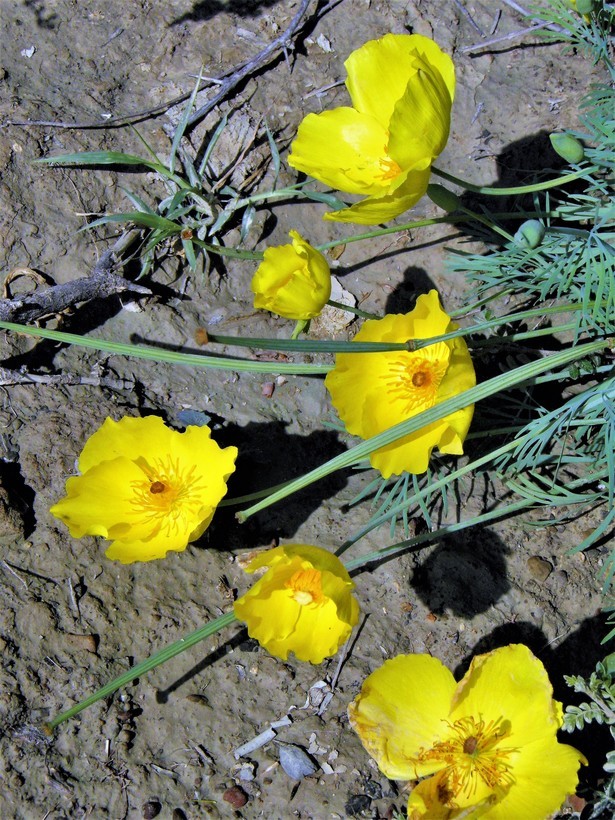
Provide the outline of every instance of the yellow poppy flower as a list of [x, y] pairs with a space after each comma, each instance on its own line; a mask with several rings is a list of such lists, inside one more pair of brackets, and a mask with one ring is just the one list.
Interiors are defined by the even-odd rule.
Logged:
[[355, 586], [345, 568], [338, 558], [326, 550], [315, 546], [299, 544], [290, 544], [266, 551], [251, 562], [246, 571], [251, 573], [263, 567], [268, 567], [266, 574], [235, 602], [234, 609], [237, 618], [246, 623], [249, 635], [260, 643], [270, 654], [285, 660], [291, 650], [299, 660], [319, 664], [326, 657], [334, 655], [358, 621], [359, 605], [351, 593]]
[[[367, 439], [475, 385], [475, 371], [464, 339], [457, 338], [446, 342], [439, 342], [414, 352], [348, 353], [337, 355], [335, 366], [324, 380], [334, 406], [349, 432]], [[473, 404], [443, 418], [371, 454], [370, 462], [385, 478], [405, 472], [419, 474], [426, 471], [432, 450], [436, 445], [442, 454], [463, 454], [463, 444], [473, 416]], [[429, 338], [452, 332], [458, 327], [442, 309], [437, 292], [433, 290], [419, 297], [414, 310], [407, 314], [389, 314], [382, 319], [366, 321], [353, 340], [364, 342], [405, 342], [412, 339]]]
[[266, 310], [289, 319], [308, 320], [317, 316], [330, 298], [331, 290], [331, 277], [329, 267], [323, 255], [315, 249], [295, 231], [291, 230], [289, 234], [293, 244], [268, 248], [264, 254], [264, 260], [258, 268], [252, 280], [251, 288], [255, 295], [254, 307]]
[[233, 472], [238, 450], [234, 447], [220, 448], [210, 437], [209, 427], [188, 426], [184, 433], [170, 430], [159, 417], [150, 416], [143, 418], [123, 418], [117, 422], [110, 418], [88, 439], [79, 458], [80, 475], [69, 478], [66, 484], [66, 496], [50, 508], [51, 513], [67, 525], [72, 536], [78, 538], [88, 535], [99, 536], [112, 541], [106, 552], [106, 557], [126, 563], [164, 558], [167, 552], [184, 550], [189, 542], [197, 540], [208, 527], [219, 502], [226, 493], [226, 481]]
[[558, 743], [556, 734], [562, 723], [562, 704], [552, 699], [552, 687], [542, 663], [523, 645], [509, 645], [475, 658], [463, 679], [457, 684], [449, 670], [429, 655], [400, 655], [388, 661], [365, 680], [360, 694], [349, 706], [350, 723], [383, 773], [389, 778], [409, 780], [424, 778], [412, 791], [408, 805], [408, 820], [446, 820], [484, 817], [493, 820], [544, 820], [559, 808], [568, 794], [575, 793], [579, 763], [587, 764], [583, 755], [571, 746]]
[[381, 38], [368, 42], [351, 54], [345, 64], [348, 76], [346, 82], [353, 107], [341, 107], [318, 114], [308, 114], [300, 125], [288, 159], [289, 164], [338, 190], [366, 197], [349, 208], [326, 214], [325, 219], [363, 224], [376, 224], [392, 219], [409, 209], [425, 194], [430, 176], [431, 164], [444, 148], [449, 134], [451, 109], [455, 90], [454, 64], [432, 39], [420, 35], [388, 34]]

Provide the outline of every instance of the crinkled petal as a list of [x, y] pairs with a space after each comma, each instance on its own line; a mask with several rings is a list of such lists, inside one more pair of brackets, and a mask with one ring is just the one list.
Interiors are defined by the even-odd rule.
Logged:
[[404, 172], [403, 181], [392, 193], [379, 196], [370, 196], [344, 209], [326, 213], [324, 220], [347, 223], [373, 225], [384, 223], [404, 213], [415, 205], [425, 193], [431, 176], [431, 166]]
[[429, 66], [431, 71], [442, 75], [453, 99], [455, 89], [454, 66], [450, 57], [444, 53], [434, 41], [421, 35], [388, 34], [379, 39], [370, 41], [351, 53], [345, 64], [348, 75], [346, 84], [356, 110], [374, 117], [387, 129], [396, 104], [404, 93], [408, 83], [417, 73], [417, 57]]
[[291, 543], [279, 546], [261, 553], [254, 558], [246, 569], [246, 572], [251, 573], [263, 567], [275, 568], [280, 565], [289, 565], [290, 561], [300, 559], [302, 563], [295, 565], [299, 568], [313, 567], [322, 571], [326, 571], [340, 578], [354, 588], [354, 585], [347, 570], [338, 557], [329, 551], [313, 545]]
[[440, 661], [429, 655], [400, 655], [386, 662], [365, 680], [360, 694], [349, 706], [350, 722], [367, 751], [376, 761], [380, 769], [387, 777], [395, 779], [413, 779], [431, 773], [441, 767], [442, 763], [421, 763], [416, 759], [421, 749], [429, 749], [446, 729], [451, 700], [456, 687], [453, 675]]
[[[458, 421], [465, 421], [465, 417], [459, 420], [452, 414], [443, 419], [421, 428], [415, 432], [397, 441], [370, 454], [370, 464], [379, 471], [384, 478], [388, 478], [392, 475], [400, 475], [405, 472], [417, 475], [424, 473], [427, 469], [433, 449], [437, 447], [441, 452], [453, 455], [459, 455], [463, 453], [462, 439], [452, 425]], [[467, 429], [464, 423], [458, 425]]]
[[[121, 456], [133, 460], [146, 453], [167, 453], [171, 447], [173, 439], [178, 433], [166, 426], [161, 418], [154, 416], [145, 417], [124, 417], [117, 421], [107, 417], [98, 430], [89, 437], [79, 458], [79, 470], [83, 474], [93, 466], [103, 461]], [[209, 428], [201, 427], [201, 437], [209, 439], [210, 433]]]
[[381, 163], [386, 158], [387, 132], [374, 118], [364, 115], [349, 107], [341, 107], [332, 110], [306, 116], [300, 125], [288, 159], [289, 165], [338, 190], [354, 194], [370, 195], [386, 191], [390, 183], [391, 168]]
[[142, 469], [133, 461], [124, 457], [116, 457], [93, 466], [82, 476], [70, 477], [66, 483], [66, 496], [50, 508], [51, 514], [63, 521], [68, 527], [72, 537], [79, 538], [88, 535], [113, 539], [131, 532], [139, 539], [151, 534], [157, 523], [144, 517], [134, 506], [134, 494], [131, 489], [132, 483], [143, 482], [146, 477]]
[[[447, 772], [443, 770], [426, 779], [414, 787], [410, 795], [407, 808], [408, 820], [452, 820], [464, 818], [468, 820], [476, 820], [481, 816], [491, 817], [490, 811], [493, 807], [495, 800], [495, 796], [489, 796], [473, 806], [474, 811], [470, 813], [468, 807], [452, 808], [445, 805], [441, 800], [441, 795], [446, 793], [447, 787]], [[524, 816], [514, 816], [516, 820], [525, 820]]]

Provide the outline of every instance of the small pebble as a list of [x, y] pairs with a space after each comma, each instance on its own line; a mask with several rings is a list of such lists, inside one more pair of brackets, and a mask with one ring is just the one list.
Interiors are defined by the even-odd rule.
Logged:
[[151, 800], [143, 804], [142, 809], [142, 817], [146, 820], [152, 820], [159, 815], [162, 809], [162, 806], [160, 802], [156, 800]]
[[234, 809], [239, 809], [245, 806], [248, 800], [248, 796], [242, 788], [238, 786], [230, 787], [223, 793], [222, 798], [225, 802], [229, 803]]
[[275, 382], [265, 382], [261, 387], [261, 394], [266, 398], [271, 398], [274, 392], [275, 386]]
[[552, 585], [559, 589], [563, 589], [568, 583], [568, 575], [565, 571], [561, 570], [557, 570], [552, 573], [551, 580]]
[[550, 562], [545, 559], [538, 556], [532, 556], [527, 561], [527, 566], [532, 577], [541, 582], [545, 582], [551, 573], [553, 568]]
[[280, 764], [287, 775], [293, 779], [299, 781], [305, 777], [314, 774], [318, 769], [318, 767], [304, 749], [296, 745], [278, 742]]

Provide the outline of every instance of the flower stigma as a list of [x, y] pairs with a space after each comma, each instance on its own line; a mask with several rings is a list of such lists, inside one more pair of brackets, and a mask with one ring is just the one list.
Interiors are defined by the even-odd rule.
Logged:
[[[388, 389], [397, 399], [405, 402], [404, 412], [408, 414], [432, 407], [436, 403], [438, 390], [448, 368], [450, 352], [443, 344], [441, 350], [437, 350], [432, 357], [423, 356], [419, 354], [405, 354], [392, 362], [389, 368], [389, 372], [384, 379]], [[441, 345], [435, 345], [438, 349]]]
[[144, 474], [144, 480], [132, 482], [131, 487], [133, 494], [131, 505], [137, 514], [145, 520], [157, 522], [160, 528], [170, 532], [180, 530], [184, 519], [188, 519], [192, 513], [197, 513], [202, 505], [201, 494], [206, 485], [195, 474], [195, 466], [182, 467], [178, 459], [168, 457], [164, 460], [159, 458], [150, 464], [140, 459], [140, 466]]
[[286, 582], [286, 587], [292, 591], [294, 600], [303, 607], [312, 603], [318, 604], [322, 603], [323, 598], [322, 587], [322, 576], [320, 570], [313, 569], [300, 570], [293, 574], [291, 578]]
[[501, 798], [515, 782], [510, 770], [511, 766], [508, 758], [519, 750], [513, 747], [498, 748], [499, 743], [510, 733], [503, 720], [486, 722], [467, 716], [449, 725], [452, 735], [449, 739], [437, 742], [428, 750], [421, 750], [417, 758], [423, 763], [432, 760], [444, 761], [447, 765], [444, 782], [440, 784], [447, 792], [447, 799], [449, 806], [451, 800], [461, 797], [467, 801], [474, 797], [482, 783]]

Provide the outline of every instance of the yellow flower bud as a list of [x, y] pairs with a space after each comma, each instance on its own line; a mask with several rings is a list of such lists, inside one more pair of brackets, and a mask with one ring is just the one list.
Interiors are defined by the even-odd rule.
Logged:
[[289, 234], [293, 244], [268, 248], [264, 254], [264, 259], [256, 271], [252, 280], [251, 287], [255, 295], [254, 307], [266, 310], [289, 319], [308, 320], [318, 315], [330, 297], [331, 291], [331, 279], [330, 270], [325, 258], [295, 231], [291, 230]]

